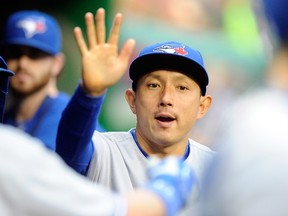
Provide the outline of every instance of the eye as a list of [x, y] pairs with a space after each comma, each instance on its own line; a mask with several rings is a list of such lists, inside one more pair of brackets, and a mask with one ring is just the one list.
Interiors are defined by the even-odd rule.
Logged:
[[48, 56], [49, 56], [49, 54], [44, 52], [40, 50], [31, 48], [32, 49], [27, 49], [26, 53], [25, 53], [29, 58], [34, 59], [39, 59], [44, 58]]
[[178, 89], [182, 91], [188, 90], [189, 89], [185, 86], [178, 86]]
[[155, 83], [150, 83], [146, 85], [150, 88], [156, 88], [160, 86], [159, 84]]
[[39, 59], [44, 58], [49, 56], [49, 54], [40, 50], [30, 47], [22, 46], [14, 45], [16, 46], [11, 45], [3, 48], [3, 57], [4, 55], [6, 59], [18, 59], [22, 57], [22, 56], [26, 56], [30, 58], [31, 59]]

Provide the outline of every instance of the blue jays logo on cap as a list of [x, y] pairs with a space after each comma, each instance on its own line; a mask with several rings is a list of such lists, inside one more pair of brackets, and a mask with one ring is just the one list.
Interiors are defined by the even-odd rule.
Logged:
[[188, 54], [189, 53], [185, 50], [185, 46], [184, 45], [180, 46], [176, 45], [177, 46], [173, 45], [175, 46], [172, 45], [166, 44], [164, 45], [156, 48], [152, 51], [157, 52], [170, 53], [182, 55], [184, 56]]
[[16, 27], [22, 28], [24, 32], [26, 38], [30, 38], [34, 36], [34, 35], [39, 33], [43, 33], [45, 32], [47, 28], [46, 26], [45, 19], [37, 17], [30, 17], [20, 20], [16, 23]]

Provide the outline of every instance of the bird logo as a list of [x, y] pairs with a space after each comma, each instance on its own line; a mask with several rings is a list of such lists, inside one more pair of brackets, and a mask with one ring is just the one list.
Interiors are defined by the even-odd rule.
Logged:
[[155, 52], [159, 52], [172, 54], [176, 54], [184, 56], [188, 54], [189, 53], [185, 50], [185, 46], [184, 45], [180, 46], [179, 45], [175, 46], [168, 44], [164, 44], [166, 45], [163, 45], [154, 49], [153, 51]]
[[22, 28], [24, 32], [26, 38], [31, 38], [35, 35], [37, 34], [46, 32], [47, 27], [46, 26], [45, 19], [43, 18], [38, 18], [37, 16], [37, 19], [32, 17], [30, 17], [21, 20], [17, 22], [17, 27]]

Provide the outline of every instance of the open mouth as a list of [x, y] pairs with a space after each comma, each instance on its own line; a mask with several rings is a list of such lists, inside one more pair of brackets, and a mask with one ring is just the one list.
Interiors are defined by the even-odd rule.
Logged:
[[175, 120], [175, 118], [169, 117], [165, 117], [159, 116], [161, 117], [156, 117], [157, 120], [163, 122], [170, 122]]

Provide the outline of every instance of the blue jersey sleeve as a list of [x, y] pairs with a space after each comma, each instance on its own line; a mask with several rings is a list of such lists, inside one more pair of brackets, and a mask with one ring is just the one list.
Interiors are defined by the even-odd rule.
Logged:
[[92, 138], [94, 131], [97, 126], [99, 112], [104, 99], [104, 95], [100, 97], [91, 97], [85, 94], [82, 88], [78, 86], [67, 106], [63, 112], [59, 125], [58, 130], [56, 144], [56, 152], [63, 158], [66, 163], [76, 171], [81, 174], [85, 175], [94, 152]]

